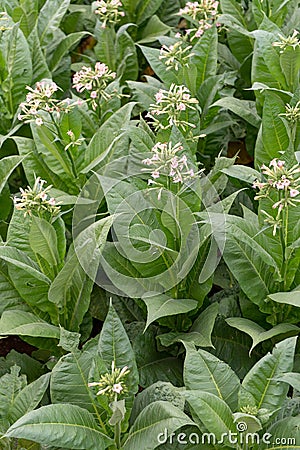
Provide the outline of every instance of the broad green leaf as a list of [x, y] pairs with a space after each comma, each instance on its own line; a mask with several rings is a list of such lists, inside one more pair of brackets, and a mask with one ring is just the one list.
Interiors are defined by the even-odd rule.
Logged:
[[[133, 347], [140, 375], [139, 385], [145, 388], [158, 381], [163, 381], [170, 382], [174, 385], [179, 386], [183, 386], [182, 375], [182, 361], [172, 356], [167, 352], [158, 351], [156, 344], [156, 334], [157, 336], [156, 328], [152, 324], [143, 334], [144, 323], [141, 323], [141, 331], [133, 341]], [[145, 352], [145, 348], [147, 348], [147, 352]]]
[[297, 326], [292, 324], [284, 323], [279, 324], [268, 330], [266, 330], [256, 323], [246, 318], [235, 317], [226, 319], [226, 321], [229, 325], [238, 329], [246, 333], [251, 337], [253, 342], [249, 353], [250, 355], [252, 351], [259, 343], [272, 338], [279, 335], [287, 333], [293, 333], [297, 334], [300, 330]]
[[71, 252], [71, 256], [69, 256], [64, 266], [53, 281], [49, 290], [48, 296], [49, 300], [55, 304], [61, 309], [61, 313], [63, 320], [63, 326], [72, 331], [78, 331], [81, 323], [88, 309], [90, 301], [90, 296], [93, 286], [93, 282], [87, 275], [81, 265], [75, 252]]
[[0, 55], [3, 54], [5, 62], [5, 72], [6, 77], [1, 81], [1, 90], [12, 118], [18, 106], [25, 98], [25, 86], [31, 83], [32, 75], [32, 65], [29, 47], [26, 39], [23, 33], [19, 28], [19, 24], [14, 24], [10, 19], [9, 21], [10, 29], [2, 32], [0, 43]]
[[200, 349], [196, 351], [195, 347], [189, 343], [184, 342], [186, 349], [186, 355], [184, 367], [184, 376], [185, 386], [190, 390], [197, 390], [212, 393], [224, 401], [234, 410], [235, 410], [237, 403], [237, 396], [240, 385], [240, 382], [238, 377], [228, 365], [210, 353]]
[[158, 15], [153, 15], [147, 22], [146, 26], [141, 28], [141, 34], [138, 41], [139, 44], [146, 43], [150, 43], [156, 41], [158, 37], [159, 37], [166, 34], [171, 28], [160, 20], [157, 16]]
[[300, 289], [299, 291], [298, 289], [290, 292], [279, 292], [274, 294], [270, 294], [268, 297], [272, 300], [278, 303], [287, 304], [292, 305], [298, 307], [300, 306]]
[[162, 317], [170, 316], [185, 313], [197, 308], [198, 302], [192, 299], [174, 299], [164, 294], [148, 297], [143, 296], [143, 300], [147, 306], [148, 315], [147, 316], [147, 321], [145, 329], [153, 322], [158, 319]]
[[256, 112], [255, 103], [251, 101], [247, 100], [243, 100], [232, 97], [224, 97], [215, 102], [212, 106], [219, 106], [229, 110], [243, 119], [249, 123], [253, 126], [257, 128], [260, 126], [260, 118]]
[[38, 337], [59, 339], [60, 335], [60, 329], [48, 323], [31, 313], [19, 310], [9, 310], [3, 312], [0, 321], [0, 335], [3, 336], [15, 335], [24, 336]]
[[[160, 54], [160, 50], [153, 48], [142, 46], [138, 46], [140, 47], [150, 66], [155, 73], [162, 81], [168, 87], [173, 83], [178, 84], [177, 76], [171, 71], [166, 71], [166, 67], [164, 63], [159, 59]], [[155, 100], [153, 97], [153, 103]]]
[[188, 333], [182, 333], [172, 332], [157, 336], [163, 346], [168, 346], [173, 344], [173, 343], [181, 341], [194, 343], [195, 346], [204, 347], [213, 347], [211, 340], [211, 336], [212, 332], [219, 309], [219, 306], [217, 302], [215, 302], [204, 310], [199, 316], [193, 324], [191, 328]]
[[159, 446], [158, 435], [164, 433], [166, 428], [169, 434], [186, 425], [194, 425], [194, 422], [178, 408], [177, 408], [170, 403], [165, 401], [158, 401], [152, 403], [143, 409], [130, 430], [127, 438], [122, 447], [122, 450], [135, 450], [140, 449], [147, 450], [154, 449]]
[[25, 387], [17, 394], [13, 401], [13, 403], [9, 410], [9, 417], [11, 418], [11, 422], [15, 422], [27, 413], [32, 410], [36, 408], [42, 399], [45, 393], [49, 383], [50, 377], [50, 373], [47, 373]]
[[136, 10], [136, 21], [137, 25], [138, 25], [142, 24], [145, 20], [153, 16], [161, 5], [163, 1], [164, 0], [141, 0], [137, 3]]
[[23, 161], [25, 157], [23, 156], [14, 155], [12, 156], [5, 157], [0, 160], [0, 193], [1, 193], [4, 187], [10, 176], [16, 167]]
[[52, 39], [56, 30], [59, 26], [61, 21], [67, 10], [70, 4], [70, 0], [47, 0], [40, 11], [38, 21], [38, 33], [41, 45], [43, 47], [49, 43]]
[[59, 258], [57, 246], [57, 238], [55, 230], [53, 226], [48, 222], [44, 219], [32, 215], [32, 218], [29, 236], [29, 242], [32, 249], [34, 253], [39, 255], [43, 258], [53, 267], [59, 265]]
[[126, 384], [130, 393], [135, 394], [138, 389], [138, 372], [134, 353], [131, 344], [121, 321], [112, 305], [110, 305], [109, 310], [101, 331], [99, 338], [98, 349], [100, 356], [105, 362], [109, 371], [114, 360], [115, 366], [116, 367], [121, 369], [126, 366], [128, 367], [130, 371], [126, 378]]
[[[295, 417], [287, 417], [274, 423], [267, 431], [272, 436], [269, 440], [268, 450], [298, 450], [300, 447], [300, 436], [299, 421], [300, 417], [299, 415]], [[273, 444], [273, 442], [279, 442], [279, 444]]]
[[23, 438], [46, 445], [51, 445], [71, 449], [103, 450], [112, 444], [112, 440], [103, 434], [98, 427], [92, 415], [87, 411], [77, 406], [68, 404], [62, 404], [58, 405], [49, 405], [41, 407], [37, 410], [30, 412], [21, 418], [11, 426], [4, 437], [17, 438]]
[[35, 308], [39, 308], [41, 311], [48, 312], [54, 321], [57, 319], [57, 311], [56, 306], [48, 302], [47, 295], [50, 284], [50, 279], [39, 270], [38, 265], [23, 252], [15, 248], [7, 246], [0, 247], [0, 258], [7, 262], [9, 275], [16, 289], [27, 304]]
[[131, 37], [127, 31], [128, 25], [125, 25], [119, 29], [116, 36], [115, 52], [117, 56], [118, 74], [122, 79], [126, 80], [131, 79], [136, 80], [138, 76], [139, 69], [138, 64], [137, 54], [135, 45]]
[[230, 167], [222, 169], [221, 171], [230, 177], [236, 178], [242, 181], [252, 184], [255, 180], [260, 178], [260, 173], [254, 169], [250, 167], [242, 165], [234, 165]]
[[[253, 72], [253, 81], [258, 82], [263, 82], [267, 81], [270, 75], [271, 80], [273, 81], [273, 85], [271, 87], [288, 90], [286, 85], [286, 81], [281, 67], [278, 53], [276, 49], [272, 44], [278, 39], [277, 34], [270, 32], [262, 30], [254, 30], [252, 33], [256, 40], [256, 45], [254, 51], [254, 60], [257, 61], [257, 64], [254, 63]], [[260, 71], [264, 72], [266, 70], [264, 66], [266, 66], [269, 76], [267, 73], [267, 80], [263, 79], [260, 75]], [[269, 84], [268, 82], [265, 84]]]
[[281, 407], [282, 403], [286, 396], [288, 391], [288, 386], [275, 380], [279, 376], [293, 369], [293, 364], [296, 341], [296, 337], [292, 337], [278, 343], [274, 348], [272, 354], [269, 353], [256, 363], [250, 371], [246, 375], [242, 383], [243, 389], [240, 396], [240, 406], [246, 406], [247, 401], [247, 397], [246, 393], [249, 392], [255, 400], [256, 406], [260, 409], [264, 408], [272, 412]]
[[255, 150], [256, 164], [261, 166], [261, 163], [266, 163], [274, 158], [283, 156], [278, 152], [287, 152], [289, 145], [289, 138], [284, 124], [280, 117], [280, 113], [285, 113], [285, 107], [283, 101], [276, 95], [270, 92], [266, 93], [263, 111], [262, 124], [262, 138], [263, 148], [256, 152]]
[[31, 32], [28, 38], [28, 42], [30, 49], [31, 56], [32, 62], [32, 83], [35, 83], [43, 79], [51, 79], [51, 73], [47, 64], [45, 56], [41, 48], [40, 40], [38, 35], [37, 26], [35, 26]]
[[[50, 391], [52, 403], [68, 403], [85, 409], [92, 413], [96, 419], [100, 422], [101, 419], [99, 403], [92, 389], [88, 386], [89, 378], [89, 374], [96, 355], [95, 351], [84, 351], [80, 352], [74, 352], [62, 357], [54, 367], [51, 374]], [[73, 387], [76, 386], [76, 395], [74, 395]]]
[[81, 172], [86, 173], [96, 166], [94, 165], [104, 161], [107, 163], [114, 157], [114, 147], [111, 145], [119, 140], [122, 131], [129, 123], [132, 110], [134, 106], [134, 103], [128, 103], [113, 114], [101, 126], [98, 131], [93, 137], [85, 153], [85, 161], [83, 171]]
[[48, 128], [44, 127], [35, 126], [35, 124], [31, 124], [32, 131], [37, 145], [39, 145], [38, 139], [45, 148], [44, 153], [50, 153], [49, 157], [50, 156], [53, 161], [49, 167], [62, 177], [65, 173], [69, 177], [73, 177], [70, 161], [68, 159], [64, 149], [55, 142], [55, 136]]
[[213, 433], [217, 442], [219, 443], [224, 442], [231, 447], [235, 447], [235, 445], [227, 441], [226, 436], [230, 431], [234, 432], [236, 431], [236, 427], [234, 423], [232, 412], [226, 402], [212, 393], [208, 392], [201, 392], [200, 388], [199, 390], [185, 391], [183, 394], [209, 433]]
[[[236, 217], [229, 226], [226, 236], [226, 242], [224, 254], [224, 259], [230, 270], [239, 283], [242, 289], [251, 300], [257, 305], [261, 305], [271, 290], [274, 289], [274, 274], [278, 275], [278, 267], [272, 256], [251, 236], [252, 232], [250, 224], [244, 220]], [[248, 282], [251, 277], [251, 284]]]
[[280, 55], [280, 64], [283, 72], [285, 76], [288, 90], [294, 93], [299, 85], [299, 80], [300, 58], [300, 51], [299, 47], [291, 48], [293, 47], [286, 47]]
[[49, 69], [53, 72], [58, 68], [61, 61], [64, 55], [76, 44], [87, 35], [91, 34], [85, 31], [83, 31], [81, 32], [72, 33], [68, 35], [59, 43], [54, 52], [52, 55], [49, 65]]
[[282, 375], [275, 378], [273, 378], [277, 381], [281, 381], [287, 383], [293, 387], [296, 391], [300, 392], [300, 374], [295, 372], [287, 372]]
[[10, 369], [10, 373], [7, 373], [0, 378], [0, 422], [9, 420], [9, 411], [13, 404], [17, 395], [26, 385], [26, 375], [20, 375], [20, 367], [14, 364]]
[[8, 274], [7, 266], [1, 260], [0, 265], [0, 317], [4, 310], [11, 309], [16, 309], [20, 308], [20, 309], [24, 306], [24, 302], [15, 288]]
[[216, 75], [217, 67], [217, 44], [218, 40], [216, 27], [212, 27], [212, 28], [206, 31], [193, 47], [191, 51], [193, 55], [191, 58], [191, 65], [196, 65], [197, 69], [196, 86], [198, 90], [200, 86], [208, 77]]

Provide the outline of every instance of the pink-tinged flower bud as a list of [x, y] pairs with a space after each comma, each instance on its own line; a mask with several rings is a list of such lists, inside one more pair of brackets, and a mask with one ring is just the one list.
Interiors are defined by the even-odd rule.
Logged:
[[48, 202], [50, 204], [48, 205], [55, 206], [56, 204], [56, 200], [54, 198], [50, 198]]
[[47, 199], [47, 194], [43, 192], [40, 194], [40, 197], [43, 202], [44, 201]]
[[186, 109], [186, 105], [184, 103], [180, 103], [177, 105], [177, 109], [181, 111], [185, 111]]
[[114, 392], [120, 394], [123, 389], [123, 387], [122, 387], [121, 383], [116, 383], [118, 384], [114, 384], [112, 389], [113, 391]]
[[294, 198], [295, 197], [299, 194], [299, 191], [296, 189], [290, 189], [290, 197]]
[[44, 123], [43, 122], [42, 118], [37, 118], [35, 121], [36, 125], [40, 126]]
[[277, 162], [277, 166], [278, 168], [282, 168], [284, 166], [285, 162], [286, 161], [278, 160]]
[[90, 95], [90, 97], [94, 99], [97, 98], [97, 92], [96, 91], [92, 91]]
[[152, 177], [152, 178], [156, 179], [159, 178], [160, 174], [159, 171], [155, 170], [157, 171], [153, 171], [151, 175]]
[[[271, 160], [269, 164], [270, 167], [277, 167], [277, 158], [275, 158]], [[262, 167], [263, 169], [264, 164]]]

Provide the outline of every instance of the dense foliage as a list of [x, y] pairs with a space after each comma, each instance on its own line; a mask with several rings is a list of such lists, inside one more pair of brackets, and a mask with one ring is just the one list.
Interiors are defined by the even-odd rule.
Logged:
[[0, 340], [16, 336], [31, 347], [29, 354], [12, 350], [0, 359], [0, 449], [172, 450], [192, 449], [300, 449], [300, 348], [297, 339], [300, 323], [300, 82], [300, 8], [297, 0], [202, 0], [193, 3], [182, 0], [0, 0]]

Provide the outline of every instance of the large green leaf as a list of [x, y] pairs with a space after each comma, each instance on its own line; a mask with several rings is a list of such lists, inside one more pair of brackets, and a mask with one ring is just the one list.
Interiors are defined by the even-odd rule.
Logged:
[[22, 32], [19, 28], [19, 24], [15, 24], [9, 20], [9, 25], [8, 30], [2, 32], [0, 43], [0, 55], [2, 52], [5, 62], [3, 69], [5, 69], [5, 77], [1, 82], [1, 89], [7, 104], [8, 109], [12, 117], [19, 104], [25, 99], [25, 86], [31, 83], [32, 75], [32, 68], [30, 51], [27, 41]]
[[158, 336], [162, 345], [167, 346], [171, 345], [176, 342], [180, 341], [191, 342], [200, 347], [213, 347], [211, 340], [211, 336], [212, 332], [219, 309], [219, 306], [217, 302], [215, 302], [204, 310], [196, 319], [188, 333], [179, 333], [175, 331]]
[[23, 252], [13, 247], [3, 246], [0, 249], [0, 258], [7, 262], [9, 275], [21, 297], [30, 305], [38, 308], [53, 315], [55, 318], [56, 314], [56, 310], [55, 306], [47, 301], [47, 294], [50, 283], [50, 279], [40, 271], [36, 263], [32, 260]]
[[140, 36], [138, 42], [139, 44], [146, 43], [150, 43], [156, 41], [158, 37], [165, 35], [169, 30], [170, 32], [170, 27], [161, 21], [157, 16], [158, 15], [153, 15], [149, 20], [146, 25], [145, 27], [142, 27]]
[[[107, 164], [114, 156], [114, 147], [110, 147], [117, 139], [120, 135], [122, 130], [129, 123], [132, 110], [134, 106], [134, 103], [129, 103], [125, 105], [112, 115], [104, 123], [93, 137], [85, 153], [85, 160], [83, 172], [85, 173], [92, 169], [97, 164], [104, 160]], [[110, 149], [109, 153], [105, 152]], [[123, 149], [123, 156], [124, 154], [124, 147]]]
[[60, 329], [48, 323], [31, 313], [20, 310], [9, 310], [3, 312], [0, 321], [0, 336], [6, 336], [13, 335], [26, 336], [48, 338], [52, 338], [59, 339], [60, 335]]
[[24, 307], [24, 302], [15, 288], [8, 274], [7, 267], [5, 263], [1, 261], [0, 266], [0, 315], [7, 309], [18, 309], [19, 306], [21, 310], [23, 305]]
[[75, 252], [72, 251], [65, 264], [61, 270], [53, 281], [49, 290], [48, 296], [49, 300], [55, 304], [60, 308], [63, 319], [63, 326], [72, 331], [78, 331], [81, 323], [88, 309], [90, 301], [90, 296], [94, 282], [87, 276], [81, 265]]
[[292, 371], [296, 341], [295, 337], [288, 338], [277, 344], [273, 350], [272, 354], [269, 353], [260, 360], [254, 366], [245, 377], [242, 384], [243, 389], [241, 391], [239, 401], [241, 406], [246, 406], [248, 401], [247, 395], [249, 392], [254, 399], [257, 407], [260, 409], [264, 408], [271, 412], [282, 406], [282, 403], [286, 396], [288, 391], [288, 385], [274, 380], [279, 376], [287, 372]]
[[36, 408], [42, 399], [45, 393], [49, 383], [50, 377], [50, 373], [46, 373], [48, 374], [43, 375], [22, 389], [15, 397], [12, 405], [9, 410], [9, 417], [11, 420], [11, 422], [15, 422], [27, 413], [32, 410]]
[[137, 25], [139, 25], [152, 16], [153, 16], [161, 5], [163, 1], [164, 0], [140, 0], [137, 5], [136, 8], [136, 21]]
[[40, 40], [41, 46], [43, 47], [50, 42], [54, 35], [55, 31], [58, 27], [70, 4], [70, 0], [47, 0], [41, 10], [39, 15], [38, 22], [38, 33]]
[[214, 27], [206, 31], [193, 47], [192, 52], [193, 56], [191, 58], [191, 65], [196, 65], [197, 69], [196, 88], [197, 86], [197, 90], [203, 82], [210, 76], [216, 75], [217, 65], [217, 44], [218, 40], [217, 33], [217, 29]]
[[228, 365], [210, 353], [200, 349], [197, 352], [193, 345], [189, 343], [184, 343], [186, 350], [186, 355], [184, 367], [184, 376], [185, 386], [190, 390], [197, 390], [214, 394], [225, 402], [226, 402], [234, 411], [237, 405], [237, 396], [240, 385], [240, 382], [238, 377]]
[[[171, 71], [167, 71], [165, 65], [159, 58], [160, 54], [160, 50], [153, 48], [142, 46], [140, 47], [143, 53], [152, 69], [159, 78], [169, 87], [173, 83], [178, 84], [177, 76]], [[153, 100], [154, 103], [154, 97]]]
[[59, 263], [59, 258], [57, 244], [57, 238], [55, 230], [53, 226], [48, 222], [44, 219], [32, 215], [31, 229], [30, 227], [29, 239], [30, 245], [34, 253], [40, 256], [45, 259], [50, 266], [57, 266]]
[[142, 410], [129, 432], [129, 434], [125, 442], [122, 447], [123, 450], [138, 450], [136, 449], [151, 450], [159, 446], [158, 436], [167, 430], [168, 435], [180, 428], [186, 425], [194, 425], [194, 422], [178, 408], [177, 408], [170, 403], [165, 401], [158, 401], [152, 403]]
[[[67, 403], [78, 406], [87, 410], [95, 416], [100, 424], [101, 416], [100, 418], [99, 404], [92, 389], [88, 387], [89, 377], [89, 373], [93, 364], [96, 352], [83, 350], [82, 352], [74, 352], [62, 357], [54, 367], [52, 371], [50, 386], [51, 399], [52, 403]], [[76, 386], [76, 395], [74, 395], [73, 386]]]
[[74, 405], [66, 404], [60, 404], [58, 405], [50, 405], [44, 406], [37, 410], [28, 413], [12, 425], [7, 432], [5, 437], [23, 438], [46, 445], [51, 445], [70, 449], [103, 450], [112, 444], [112, 440], [103, 434], [97, 426], [93, 416], [86, 410]]
[[24, 159], [24, 156], [12, 155], [14, 156], [9, 156], [1, 159], [0, 162], [0, 193], [1, 193], [7, 181], [14, 170]]
[[[261, 305], [271, 291], [275, 289], [274, 276], [278, 277], [279, 271], [278, 267], [272, 256], [265, 249], [258, 240], [253, 238], [259, 229], [244, 219], [232, 216], [232, 219], [228, 225], [228, 232], [226, 235], [226, 242], [224, 254], [224, 258], [227, 265], [239, 283], [242, 289], [251, 300], [256, 304]], [[248, 282], [251, 278], [251, 283]]]
[[10, 373], [4, 374], [0, 379], [0, 423], [9, 418], [9, 411], [13, 404], [17, 395], [26, 385], [26, 375], [20, 375], [20, 366], [13, 365], [10, 369]]
[[254, 102], [246, 100], [243, 100], [232, 97], [224, 97], [215, 102], [212, 106], [220, 106], [229, 110], [243, 119], [249, 123], [253, 126], [257, 128], [260, 126], [260, 118], [257, 113]]
[[300, 306], [300, 291], [299, 289], [288, 292], [280, 292], [267, 296], [272, 300], [279, 303], [292, 305], [298, 307]]
[[31, 32], [28, 38], [28, 42], [30, 49], [31, 56], [32, 62], [32, 72], [33, 70], [32, 79], [32, 83], [35, 83], [43, 79], [51, 79], [51, 73], [47, 64], [45, 56], [41, 48], [40, 40], [38, 35], [37, 26], [35, 26]]
[[261, 165], [262, 163], [266, 163], [274, 158], [282, 157], [281, 152], [287, 152], [289, 145], [289, 138], [284, 124], [280, 117], [280, 113], [285, 113], [285, 107], [283, 101], [275, 94], [269, 91], [266, 95], [264, 104], [262, 122], [262, 139], [263, 147], [256, 148], [255, 153], [255, 160], [257, 165]]
[[300, 330], [297, 326], [292, 324], [284, 323], [279, 324], [268, 330], [266, 330], [256, 323], [246, 318], [235, 317], [226, 319], [226, 321], [229, 325], [238, 329], [250, 335], [253, 342], [249, 353], [250, 355], [252, 351], [259, 343], [272, 338], [279, 335], [289, 333], [298, 334]]
[[86, 36], [91, 34], [85, 31], [83, 31], [81, 32], [72, 33], [68, 35], [59, 43], [54, 52], [51, 58], [49, 65], [49, 69], [53, 72], [57, 69], [58, 69], [60, 63], [64, 55], [76, 44], [82, 39]]
[[139, 71], [138, 62], [136, 48], [134, 43], [131, 37], [127, 31], [128, 25], [125, 25], [119, 29], [116, 36], [115, 52], [117, 56], [118, 74], [122, 76], [122, 79], [126, 80], [126, 81], [131, 79], [136, 80], [138, 76], [138, 69]]
[[[268, 450], [298, 450], [300, 447], [300, 434], [299, 423], [300, 417], [299, 415], [295, 417], [287, 417], [274, 423], [267, 431], [272, 437], [269, 441]], [[279, 442], [275, 444], [272, 442]]]
[[158, 319], [162, 317], [170, 316], [189, 312], [197, 307], [198, 303], [196, 300], [190, 299], [174, 299], [164, 294], [160, 294], [160, 295], [148, 297], [143, 297], [143, 301], [146, 303], [147, 307], [148, 315], [147, 319], [146, 328], [153, 322]]
[[122, 368], [126, 366], [129, 368], [130, 372], [127, 376], [126, 384], [130, 393], [135, 394], [138, 389], [138, 372], [134, 353], [130, 341], [120, 319], [112, 305], [110, 305], [109, 310], [99, 337], [98, 350], [101, 357], [106, 363], [109, 369], [114, 360], [115, 367]]
[[185, 391], [184, 395], [196, 414], [209, 432], [214, 434], [215, 441], [212, 443], [223, 443], [223, 441], [232, 448], [236, 446], [228, 441], [226, 437], [230, 431], [235, 433], [236, 428], [231, 410], [224, 400], [213, 394], [208, 392], [201, 392], [200, 388], [199, 390]]

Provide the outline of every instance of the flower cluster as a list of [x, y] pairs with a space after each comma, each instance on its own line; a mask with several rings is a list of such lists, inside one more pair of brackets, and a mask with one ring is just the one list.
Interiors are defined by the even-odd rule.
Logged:
[[198, 109], [194, 106], [198, 104], [198, 100], [190, 95], [189, 91], [185, 85], [176, 85], [173, 83], [168, 91], [160, 89], [155, 96], [156, 102], [155, 104], [150, 104], [149, 111], [146, 116], [152, 119], [152, 125], [154, 126], [155, 130], [172, 128], [174, 125], [185, 130], [189, 127], [195, 128], [194, 124], [190, 123], [183, 119], [183, 112], [186, 117], [187, 109], [194, 110]]
[[109, 70], [109, 69], [104, 63], [96, 62], [94, 70], [90, 67], [83, 66], [81, 70], [75, 73], [73, 77], [73, 88], [75, 88], [77, 92], [85, 92], [87, 95], [87, 101], [91, 102], [92, 107], [95, 111], [98, 105], [97, 101], [102, 97], [106, 100], [111, 99], [111, 94], [106, 93], [105, 90], [108, 84], [116, 78], [116, 73]]
[[191, 37], [191, 41], [192, 39], [201, 37], [204, 31], [212, 27], [215, 22], [218, 27], [219, 23], [217, 22], [218, 16], [218, 8], [219, 2], [212, 0], [202, 0], [199, 2], [187, 2], [186, 6], [179, 11], [178, 15], [183, 16], [193, 22], [197, 27], [189, 29], [185, 32]]
[[[1, 22], [0, 23], [0, 31], [4, 31], [12, 29], [12, 27], [7, 27], [5, 24], [5, 22], [2, 22], [2, 26], [1, 23]], [[7, 21], [8, 19], [8, 17], [6, 13], [4, 12], [0, 12], [0, 21], [4, 21]]]
[[76, 139], [75, 133], [71, 130], [68, 130], [66, 134], [67, 134], [69, 141], [69, 142], [65, 147], [64, 149], [67, 151], [70, 147], [73, 148], [77, 147], [75, 146], [80, 146], [84, 140], [84, 138], [80, 138]]
[[164, 61], [164, 62], [167, 67], [166, 71], [173, 68], [177, 71], [184, 66], [188, 67], [189, 63], [189, 60], [194, 54], [188, 51], [193, 47], [190, 46], [183, 47], [183, 41], [179, 41], [174, 44], [169, 46], [163, 45], [160, 51], [159, 59]]
[[295, 50], [296, 48], [300, 46], [300, 41], [297, 37], [297, 35], [300, 33], [296, 30], [295, 29], [292, 35], [287, 37], [287, 38], [279, 34], [279, 37], [280, 41], [275, 42], [274, 41], [272, 45], [281, 48], [280, 53], [283, 53], [287, 48], [291, 47]]
[[96, 9], [94, 11], [95, 14], [99, 15], [99, 18], [102, 23], [101, 27], [106, 29], [107, 24], [114, 25], [119, 22], [121, 18], [125, 16], [124, 11], [120, 11], [118, 7], [122, 7], [121, 1], [117, 0], [99, 0], [101, 1], [96, 1], [94, 5], [95, 5]]
[[286, 104], [285, 108], [286, 112], [285, 113], [281, 113], [280, 116], [283, 116], [293, 125], [300, 121], [300, 101], [298, 101], [295, 106], [291, 106], [290, 104]]
[[18, 210], [24, 211], [24, 218], [27, 215], [37, 214], [39, 217], [44, 215], [52, 217], [51, 218], [56, 216], [60, 213], [60, 208], [53, 197], [50, 197], [48, 191], [53, 187], [50, 185], [44, 189], [44, 186], [47, 182], [39, 177], [36, 177], [34, 185], [32, 189], [28, 186], [25, 190], [20, 187], [21, 197], [15, 196], [13, 199], [15, 207]]
[[171, 142], [165, 143], [158, 142], [151, 150], [153, 154], [151, 158], [147, 158], [142, 161], [143, 164], [149, 166], [149, 169], [142, 169], [143, 171], [147, 171], [151, 170], [151, 179], [148, 180], [148, 185], [159, 184], [156, 180], [162, 176], [170, 177], [173, 183], [181, 183], [196, 176], [193, 169], [189, 167], [186, 155], [184, 154], [180, 156], [176, 153], [183, 151], [183, 147], [181, 143], [178, 143], [173, 146]]
[[25, 88], [30, 91], [26, 96], [26, 101], [20, 104], [21, 109], [23, 114], [18, 114], [18, 119], [27, 122], [35, 121], [38, 126], [43, 125], [43, 118], [40, 112], [55, 113], [59, 118], [60, 112], [69, 112], [76, 103], [71, 103], [70, 99], [58, 100], [53, 95], [60, 89], [55, 82], [42, 81], [37, 83], [34, 89], [28, 86]]
[[99, 381], [97, 382], [88, 383], [88, 387], [92, 387], [96, 386], [100, 388], [96, 395], [105, 395], [112, 401], [117, 401], [117, 396], [127, 393], [127, 388], [124, 380], [129, 372], [130, 372], [127, 366], [126, 366], [121, 369], [115, 367], [115, 363], [116, 362], [112, 361], [111, 369], [111, 373], [107, 373], [101, 376]]
[[[269, 198], [273, 203], [273, 209], [277, 209], [277, 214], [275, 219], [264, 211], [262, 211], [267, 217], [266, 222], [271, 224], [273, 227], [273, 235], [277, 234], [275, 230], [281, 226], [281, 220], [280, 218], [282, 211], [290, 205], [295, 207], [300, 201], [300, 199], [296, 198], [300, 193], [300, 181], [299, 177], [300, 169], [299, 163], [287, 170], [285, 161], [275, 158], [270, 162], [269, 167], [265, 165], [262, 166], [262, 172], [267, 178], [266, 182], [255, 181], [252, 187], [260, 189], [255, 198], [257, 200], [264, 198]], [[274, 203], [272, 193], [277, 193], [277, 199]]]

